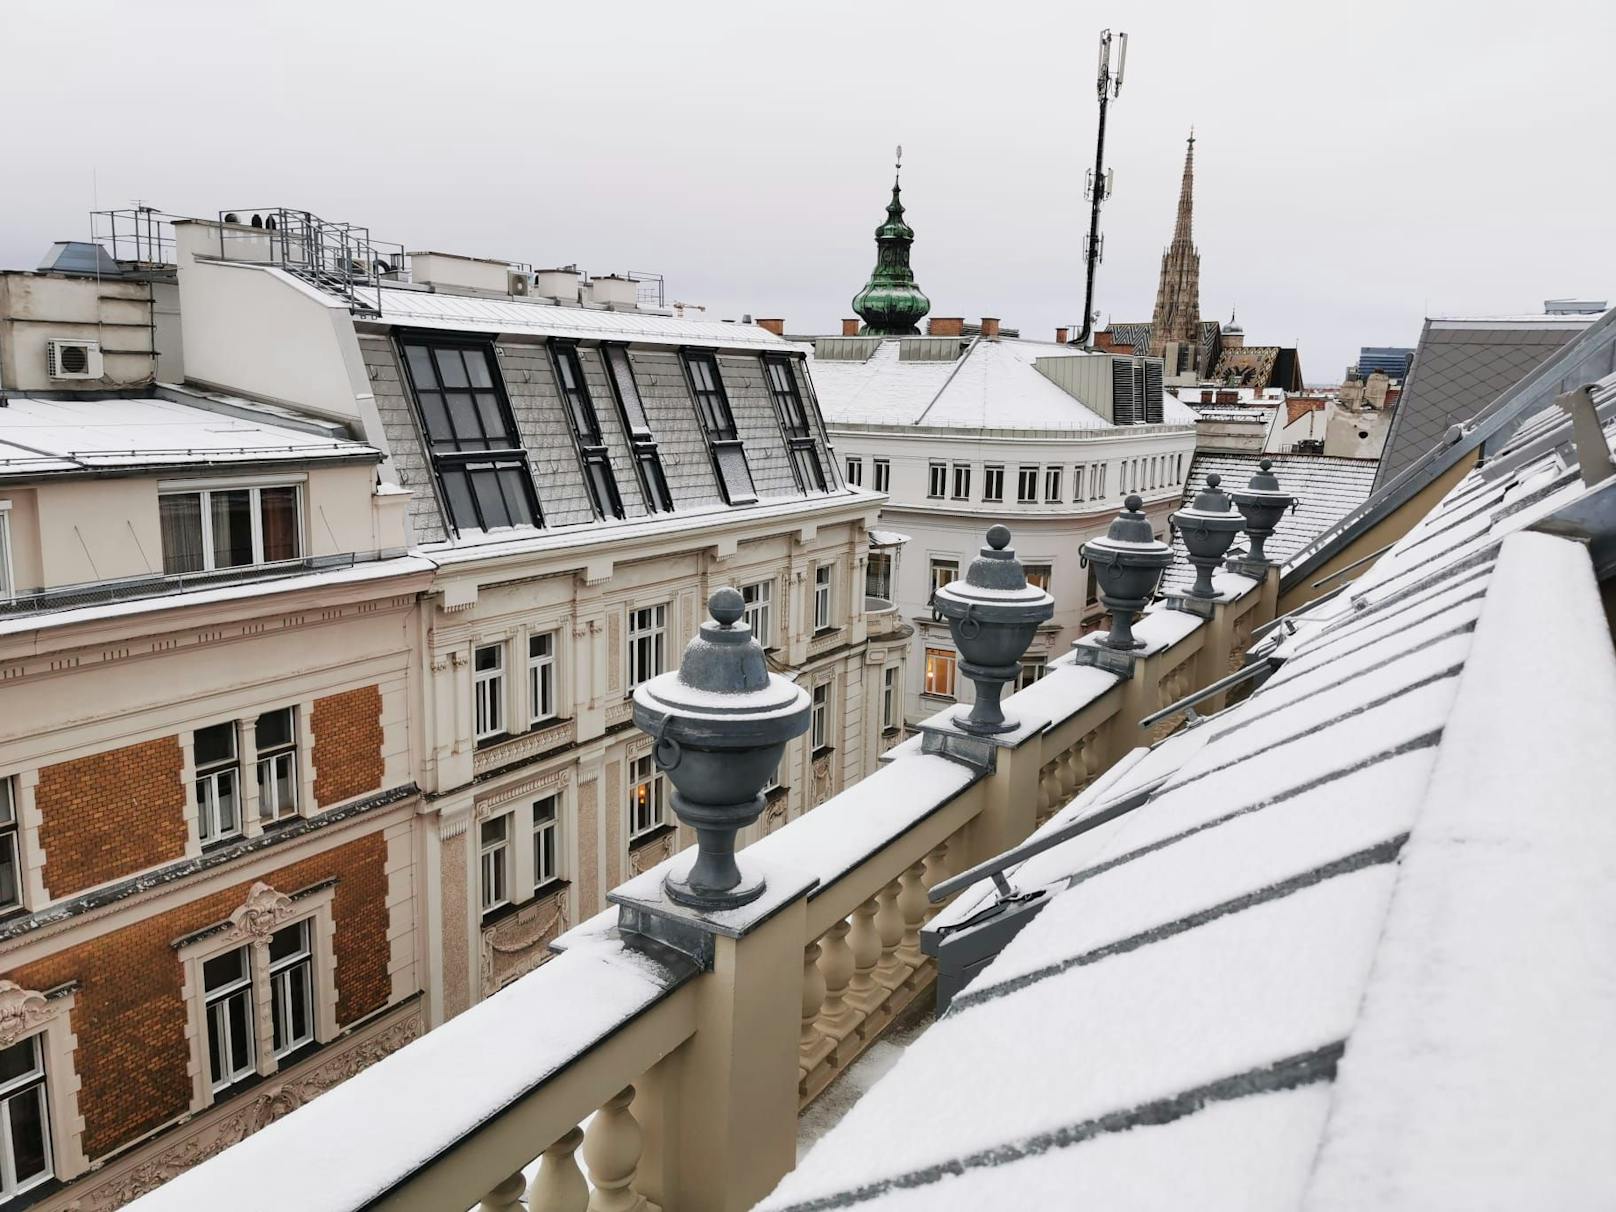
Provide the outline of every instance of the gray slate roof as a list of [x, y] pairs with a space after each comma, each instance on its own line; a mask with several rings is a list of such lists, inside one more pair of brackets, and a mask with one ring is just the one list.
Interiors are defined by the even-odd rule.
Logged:
[[[1254, 454], [1196, 453], [1186, 480], [1184, 502], [1187, 506], [1204, 487], [1208, 473], [1222, 476], [1222, 491], [1244, 486], [1257, 471], [1260, 458], [1270, 458], [1282, 489], [1299, 497], [1297, 508], [1286, 514], [1264, 547], [1269, 557], [1280, 564], [1364, 502], [1370, 492], [1376, 469], [1375, 461], [1300, 454]], [[1175, 531], [1172, 542], [1175, 559], [1163, 576], [1162, 592], [1177, 592], [1187, 588], [1195, 580], [1194, 568], [1187, 563], [1183, 538]], [[1234, 546], [1243, 548], [1247, 541], [1243, 534], [1236, 536]]]

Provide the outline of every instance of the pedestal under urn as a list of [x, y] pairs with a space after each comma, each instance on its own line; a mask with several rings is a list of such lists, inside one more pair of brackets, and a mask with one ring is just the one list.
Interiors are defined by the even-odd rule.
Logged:
[[1250, 478], [1245, 489], [1235, 488], [1231, 495], [1236, 506], [1245, 519], [1245, 530], [1250, 540], [1250, 547], [1244, 562], [1251, 564], [1264, 564], [1270, 562], [1264, 551], [1265, 540], [1272, 534], [1286, 511], [1295, 507], [1299, 499], [1282, 491], [1277, 478], [1272, 472], [1272, 459], [1264, 458], [1259, 463], [1259, 471]]
[[1004, 685], [1018, 677], [1020, 662], [1039, 625], [1053, 617], [1054, 603], [1051, 594], [1027, 583], [1024, 570], [1009, 545], [1012, 534], [1006, 526], [996, 525], [987, 531], [987, 542], [967, 570], [966, 576], [935, 591], [933, 609], [949, 622], [952, 637], [961, 657], [960, 669], [976, 686], [976, 699], [968, 715], [954, 719], [960, 729], [982, 736], [1013, 730], [1014, 724], [1005, 720], [1000, 704]]
[[1147, 607], [1172, 556], [1169, 546], [1154, 537], [1150, 521], [1142, 511], [1142, 498], [1136, 494], [1126, 497], [1124, 509], [1111, 524], [1106, 535], [1080, 545], [1081, 563], [1094, 566], [1099, 597], [1113, 619], [1110, 632], [1097, 643], [1116, 651], [1131, 651], [1145, 646], [1132, 635], [1132, 620]]
[[1196, 568], [1196, 581], [1187, 592], [1189, 596], [1209, 600], [1217, 596], [1210, 577], [1227, 552], [1235, 535], [1246, 525], [1242, 516], [1234, 511], [1231, 497], [1220, 489], [1221, 477], [1215, 473], [1207, 476], [1205, 488], [1195, 497], [1191, 506], [1176, 511], [1170, 515], [1169, 522], [1184, 538], [1189, 562]]
[[697, 833], [697, 856], [687, 875], [666, 877], [665, 892], [676, 903], [711, 910], [732, 908], [754, 900], [765, 890], [762, 876], [746, 877], [735, 858], [735, 833], [759, 817], [765, 804], [761, 791], [780, 764], [785, 744], [809, 728], [810, 702], [807, 692], [767, 669], [763, 649], [742, 619], [745, 604], [738, 590], [728, 587], [713, 592], [708, 604], [711, 617], [685, 649], [679, 669], [644, 682], [634, 691], [634, 724], [654, 738], [653, 762], [673, 783], [672, 805], [676, 815]]

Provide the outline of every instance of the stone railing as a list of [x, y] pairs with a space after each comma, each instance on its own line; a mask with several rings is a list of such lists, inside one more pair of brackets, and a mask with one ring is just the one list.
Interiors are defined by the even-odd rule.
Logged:
[[896, 604], [888, 599], [867, 595], [864, 600], [864, 609], [868, 637], [874, 639], [885, 638], [904, 633], [908, 628]]
[[556, 939], [557, 957], [452, 1020], [133, 1205], [141, 1212], [202, 1208], [471, 1209], [541, 1212], [741, 1212], [763, 1197], [796, 1163], [798, 1113], [934, 986], [935, 968], [920, 946], [920, 931], [934, 911], [925, 894], [937, 881], [1015, 846], [1117, 761], [1178, 725], [1176, 719], [1143, 730], [1140, 720], [1227, 672], [1254, 627], [1272, 617], [1277, 575], [1262, 582], [1223, 576], [1209, 617], [1158, 608], [1138, 619], [1134, 634], [1144, 643], [1123, 673], [1062, 657], [1041, 680], [1003, 701], [1014, 730], [986, 739], [961, 732], [944, 712], [885, 755], [879, 771], [740, 852], [742, 865], [767, 877], [766, 894], [742, 908], [707, 912], [670, 905], [660, 891], [671, 857], [611, 892], [613, 908]]

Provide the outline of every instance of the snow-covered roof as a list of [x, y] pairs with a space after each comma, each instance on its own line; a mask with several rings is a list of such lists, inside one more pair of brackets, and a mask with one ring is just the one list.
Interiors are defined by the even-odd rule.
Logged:
[[[1245, 699], [1073, 801], [1043, 828], [1053, 830], [1166, 775], [1144, 804], [1107, 825], [1030, 858], [1009, 876], [1016, 890], [1052, 889], [1052, 899], [760, 1206], [760, 1212], [1067, 1207], [1286, 1209], [1606, 1206], [1616, 1201], [1616, 1174], [1605, 1160], [1616, 1117], [1616, 1053], [1606, 1038], [1616, 1007], [1616, 963], [1606, 939], [1616, 912], [1616, 823], [1599, 760], [1616, 728], [1616, 658], [1586, 544], [1528, 529], [1554, 515], [1556, 530], [1595, 493], [1540, 440], [1557, 418], [1540, 417], [1490, 473], [1475, 471], [1345, 593], [1313, 604], [1276, 635], [1279, 670]], [[979, 884], [947, 912], [964, 917], [992, 893]], [[1601, 382], [1599, 402], [1616, 400], [1616, 374]]]
[[565, 306], [520, 299], [461, 295], [383, 287], [379, 292], [382, 316], [377, 323], [458, 331], [521, 333], [588, 340], [612, 340], [676, 346], [695, 345], [790, 351], [798, 347], [760, 326], [712, 320], [679, 318], [634, 311], [617, 311]]
[[162, 399], [75, 398], [51, 399], [11, 397], [0, 406], [0, 477], [16, 478], [59, 473], [334, 459], [380, 459], [380, 454], [368, 445]]
[[[1095, 356], [1065, 345], [1008, 339], [971, 341], [957, 360], [900, 360], [901, 340], [887, 339], [865, 361], [809, 358], [811, 375], [827, 424], [868, 424], [954, 428], [1065, 430], [1105, 430], [1113, 426], [1039, 372], [1033, 364], [1038, 358]], [[1177, 423], [1187, 419], [1175, 416], [1163, 418]]]
[[1267, 424], [1274, 414], [1275, 408], [1257, 405], [1242, 407], [1215, 407], [1190, 405], [1197, 421]]

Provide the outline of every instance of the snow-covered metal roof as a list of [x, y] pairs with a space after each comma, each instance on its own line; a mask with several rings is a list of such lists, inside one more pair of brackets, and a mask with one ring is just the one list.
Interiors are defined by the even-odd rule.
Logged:
[[[1052, 899], [775, 1190], [759, 1212], [1066, 1207], [1285, 1209], [1604, 1206], [1616, 1201], [1616, 1174], [1605, 1160], [1616, 1119], [1616, 1054], [1606, 1038], [1616, 1007], [1616, 964], [1606, 940], [1616, 909], [1616, 824], [1599, 760], [1616, 732], [1616, 660], [1589, 553], [1608, 561], [1609, 550], [1533, 529], [1616, 489], [1616, 479], [1590, 490], [1541, 438], [1561, 420], [1545, 415], [1522, 431], [1518, 465], [1473, 473], [1346, 592], [1292, 617], [1278, 672], [1243, 701], [1169, 741], [1098, 793], [1110, 801], [1167, 776], [1143, 805], [1108, 825], [1034, 856], [1011, 874], [1015, 889], [1054, 888]], [[1097, 795], [1087, 791], [1043, 827], [1049, 832], [1090, 812]], [[965, 916], [992, 893], [980, 884], [946, 912]], [[1616, 374], [1601, 382], [1597, 402], [1616, 401]]]
[[76, 398], [47, 399], [12, 397], [0, 402], [0, 478], [19, 478], [50, 474], [123, 471], [136, 469], [349, 459], [380, 459], [380, 453], [368, 445], [162, 399]]

